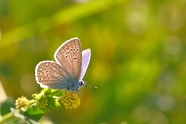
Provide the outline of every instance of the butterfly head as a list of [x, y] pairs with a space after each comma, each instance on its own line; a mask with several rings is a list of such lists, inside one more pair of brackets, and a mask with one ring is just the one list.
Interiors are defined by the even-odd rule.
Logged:
[[66, 87], [67, 90], [73, 92], [74, 91], [78, 91], [84, 86], [84, 82], [85, 81], [82, 80], [78, 81], [76, 83], [76, 81], [72, 83], [70, 83], [72, 84]]
[[79, 86], [78, 90], [82, 87], [84, 86], [84, 81], [82, 80], [79, 81]]
[[78, 83], [77, 87], [76, 87], [75, 91], [79, 91], [84, 85], [84, 81], [82, 80], [81, 79]]

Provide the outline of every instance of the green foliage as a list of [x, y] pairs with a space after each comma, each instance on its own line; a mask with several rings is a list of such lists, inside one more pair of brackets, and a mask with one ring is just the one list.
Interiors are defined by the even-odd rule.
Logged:
[[29, 108], [27, 112], [23, 114], [24, 113], [21, 113], [17, 110], [13, 108], [11, 108], [11, 111], [15, 117], [19, 118], [20, 119], [12, 122], [13, 123], [17, 123], [18, 124], [22, 122], [25, 122], [29, 124], [36, 124], [39, 120], [44, 114], [41, 110], [37, 109]]

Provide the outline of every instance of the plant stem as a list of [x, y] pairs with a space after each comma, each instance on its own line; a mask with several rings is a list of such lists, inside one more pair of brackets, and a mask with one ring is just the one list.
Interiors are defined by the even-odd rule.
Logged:
[[14, 118], [16, 117], [14, 117], [12, 112], [9, 112], [9, 113], [3, 116], [2, 117], [0, 121], [0, 124], [4, 124], [7, 120]]

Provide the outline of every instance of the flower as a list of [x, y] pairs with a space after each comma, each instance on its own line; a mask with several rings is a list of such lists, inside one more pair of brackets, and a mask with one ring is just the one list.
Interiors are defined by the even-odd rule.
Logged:
[[47, 96], [43, 95], [38, 95], [34, 97], [36, 98], [35, 99], [36, 103], [35, 101], [35, 107], [41, 109], [45, 109], [48, 105], [48, 101]]
[[68, 91], [64, 92], [64, 93], [60, 100], [61, 100], [61, 103], [63, 103], [66, 109], [72, 109], [72, 108], [76, 109], [80, 104], [80, 99], [77, 94], [76, 92], [71, 92]]
[[17, 100], [16, 98], [15, 106], [16, 104], [16, 109], [21, 112], [26, 112], [28, 108], [28, 104], [29, 100], [24, 96], [20, 97], [19, 99], [19, 96]]

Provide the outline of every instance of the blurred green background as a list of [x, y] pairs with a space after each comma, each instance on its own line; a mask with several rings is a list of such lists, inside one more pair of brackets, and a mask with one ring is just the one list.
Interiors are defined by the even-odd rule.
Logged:
[[[54, 60], [53, 56], [55, 51], [62, 43], [71, 38], [76, 37], [80, 39], [83, 49], [91, 48], [92, 54], [90, 64], [84, 79], [89, 85], [99, 87], [96, 89], [87, 85], [80, 91], [81, 104], [76, 110], [68, 110], [63, 106], [58, 110], [53, 110], [41, 119], [41, 123], [50, 124], [68, 123], [111, 124], [181, 124], [186, 123], [186, 41], [186, 0], [163, 0], [159, 1], [137, 0], [25, 0], [0, 0], [0, 79], [2, 86], [8, 97], [14, 100], [23, 95], [30, 99], [32, 94], [41, 90], [35, 79], [35, 67], [37, 63], [43, 60]], [[0, 97], [3, 98], [3, 92]]]

